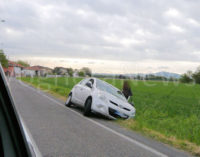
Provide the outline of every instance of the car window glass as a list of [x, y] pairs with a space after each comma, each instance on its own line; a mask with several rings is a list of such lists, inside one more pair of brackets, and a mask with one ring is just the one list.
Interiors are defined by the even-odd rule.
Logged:
[[87, 83], [88, 79], [85, 79], [80, 82], [81, 85], [85, 85]]
[[102, 90], [100, 91], [104, 91], [110, 93], [110, 94], [115, 96], [121, 99], [122, 100], [126, 101], [126, 99], [122, 93], [120, 93], [122, 92], [118, 90], [112, 86], [105, 82], [97, 79], [96, 81], [96, 85], [97, 89]]
[[88, 86], [86, 85], [89, 81], [92, 85], [93, 86], [94, 81], [95, 80], [91, 79], [88, 81], [83, 85]]
[[93, 86], [94, 83], [94, 79], [93, 79], [88, 80], [92, 83]]

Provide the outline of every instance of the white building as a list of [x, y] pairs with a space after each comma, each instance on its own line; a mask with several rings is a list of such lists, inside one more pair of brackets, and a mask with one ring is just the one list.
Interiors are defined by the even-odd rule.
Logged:
[[23, 69], [22, 72], [22, 76], [27, 77], [34, 77], [36, 75], [36, 71], [30, 67], [27, 67]]

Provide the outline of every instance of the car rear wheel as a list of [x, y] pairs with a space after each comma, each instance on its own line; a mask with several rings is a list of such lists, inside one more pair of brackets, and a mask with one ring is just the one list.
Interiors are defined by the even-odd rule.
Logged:
[[85, 115], [83, 116], [89, 116], [91, 112], [92, 99], [90, 98], [86, 100], [83, 114]]
[[71, 92], [68, 96], [68, 97], [65, 103], [65, 106], [70, 107], [72, 104], [71, 99], [72, 97], [72, 93]]

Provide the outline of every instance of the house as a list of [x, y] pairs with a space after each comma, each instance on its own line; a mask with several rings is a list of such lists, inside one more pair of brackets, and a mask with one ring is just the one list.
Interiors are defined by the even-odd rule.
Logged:
[[34, 66], [33, 66], [26, 68], [25, 74], [26, 73], [28, 76], [31, 72], [31, 76], [46, 76], [47, 74], [51, 74], [53, 70], [51, 68], [45, 67], [38, 65]]
[[53, 72], [54, 71], [50, 68], [37, 65], [38, 66], [25, 67], [17, 63], [12, 61], [8, 61], [8, 66], [7, 68], [3, 68], [6, 76], [13, 77], [27, 77], [42, 76], [46, 76], [48, 74], [52, 74]]
[[4, 68], [4, 73], [5, 71], [6, 76], [13, 77], [21, 77], [22, 71], [24, 67], [24, 66], [21, 65], [17, 63], [12, 61], [8, 61], [8, 67], [6, 68]]
[[23, 76], [27, 76], [31, 77], [38, 76], [46, 76], [47, 74], [51, 74], [52, 73], [52, 69], [50, 69], [50, 68], [37, 65], [38, 66], [33, 66], [25, 68], [24, 69], [22, 73], [23, 73]]
[[34, 68], [29, 67], [25, 67], [22, 71], [22, 76], [25, 77], [32, 77], [36, 76], [36, 72]]
[[9, 76], [14, 76], [14, 68], [12, 67], [4, 68], [3, 66], [3, 69], [5, 73], [5, 75], [11, 77]]
[[53, 70], [50, 68], [42, 66], [37, 65], [35, 66], [30, 67], [36, 71], [36, 76], [46, 76], [48, 74], [52, 74]]

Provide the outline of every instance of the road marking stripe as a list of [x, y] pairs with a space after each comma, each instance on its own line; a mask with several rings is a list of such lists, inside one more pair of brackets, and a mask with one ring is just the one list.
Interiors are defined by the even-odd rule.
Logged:
[[109, 131], [118, 136], [119, 136], [124, 139], [147, 150], [161, 157], [168, 157], [168, 156], [148, 146], [133, 139], [118, 132], [104, 125], [93, 120], [88, 118], [77, 112], [71, 109], [66, 107], [62, 104], [56, 100], [48, 96], [39, 90], [30, 86], [26, 84], [21, 81], [17, 80], [19, 81], [21, 85], [30, 89], [37, 92], [39, 94], [43, 96], [52, 101], [60, 106], [64, 107], [64, 108], [69, 110], [73, 112], [80, 117], [86, 119], [91, 122], [103, 128], [108, 131]]

